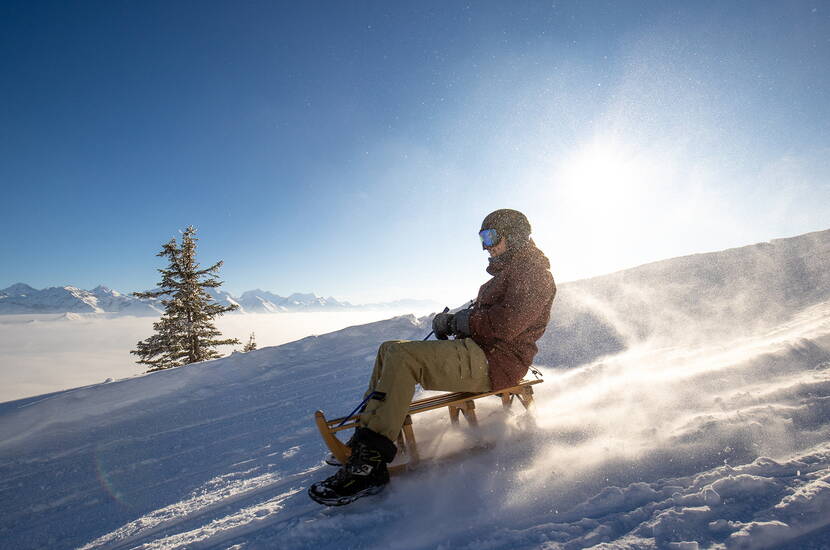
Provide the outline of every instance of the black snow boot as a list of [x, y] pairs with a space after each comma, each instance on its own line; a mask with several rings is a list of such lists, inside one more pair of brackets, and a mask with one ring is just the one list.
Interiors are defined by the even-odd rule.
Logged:
[[394, 444], [387, 438], [364, 428], [358, 428], [353, 439], [351, 456], [345, 465], [332, 476], [311, 486], [308, 491], [310, 497], [317, 502], [329, 506], [338, 506], [348, 504], [362, 497], [372, 495], [381, 491], [389, 481], [387, 465], [394, 457], [397, 450]]

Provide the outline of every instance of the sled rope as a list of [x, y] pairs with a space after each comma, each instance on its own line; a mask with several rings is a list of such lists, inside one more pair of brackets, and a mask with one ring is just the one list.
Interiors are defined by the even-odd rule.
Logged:
[[386, 395], [381, 392], [372, 391], [350, 414], [346, 416], [343, 420], [337, 427], [341, 427], [343, 424], [357, 413], [360, 412], [362, 413], [365, 409], [369, 400], [378, 395]]

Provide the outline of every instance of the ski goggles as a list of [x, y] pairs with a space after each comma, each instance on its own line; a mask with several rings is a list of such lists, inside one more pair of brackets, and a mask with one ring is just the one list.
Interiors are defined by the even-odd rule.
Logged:
[[479, 232], [479, 236], [481, 240], [483, 247], [488, 248], [495, 246], [501, 239], [496, 229], [486, 229]]

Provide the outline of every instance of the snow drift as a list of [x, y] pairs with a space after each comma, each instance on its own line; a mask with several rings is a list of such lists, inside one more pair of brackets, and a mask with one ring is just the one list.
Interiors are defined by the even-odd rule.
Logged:
[[306, 498], [307, 485], [332, 471], [322, 463], [324, 448], [311, 422], [314, 409], [346, 413], [364, 388], [377, 345], [386, 339], [422, 337], [429, 320], [401, 317], [171, 371], [0, 404], [0, 536], [9, 548], [556, 548], [820, 548], [830, 541], [830, 294], [830, 231], [722, 252], [670, 260], [603, 277], [562, 285], [538, 358], [547, 382], [537, 386], [536, 414], [504, 413], [498, 400], [479, 400], [480, 431], [452, 429], [446, 414], [439, 411], [415, 418], [424, 453], [440, 456], [458, 448], [482, 447], [463, 461], [448, 461], [401, 476], [381, 495], [341, 509], [324, 509]]

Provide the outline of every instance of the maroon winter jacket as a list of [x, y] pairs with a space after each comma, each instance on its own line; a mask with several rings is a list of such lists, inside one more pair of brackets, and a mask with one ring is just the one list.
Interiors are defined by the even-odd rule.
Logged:
[[550, 270], [550, 262], [531, 240], [520, 248], [492, 259], [487, 271], [494, 276], [480, 288], [470, 319], [472, 338], [485, 352], [489, 365], [489, 373], [492, 389], [496, 390], [514, 386], [524, 377], [538, 350], [536, 342], [544, 333], [549, 321], [552, 303], [556, 292], [556, 286]]

